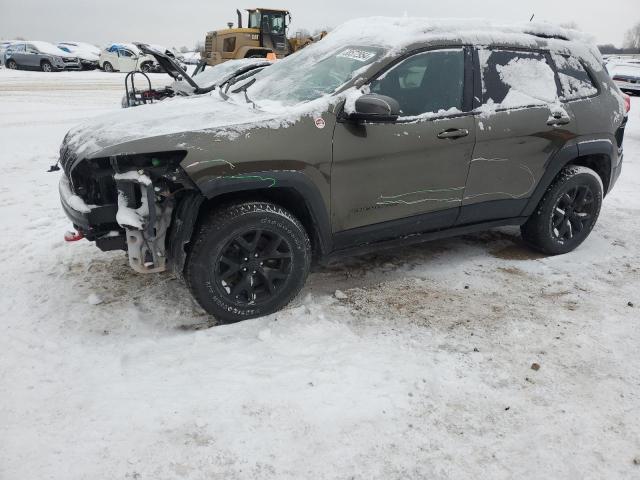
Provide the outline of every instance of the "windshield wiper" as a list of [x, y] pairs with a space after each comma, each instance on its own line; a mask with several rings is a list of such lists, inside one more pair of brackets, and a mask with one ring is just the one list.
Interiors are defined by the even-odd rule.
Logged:
[[255, 77], [248, 82], [237, 89], [232, 91], [232, 93], [236, 94], [242, 92], [243, 92], [245, 97], [246, 103], [250, 103], [252, 104], [254, 109], [257, 108], [256, 103], [252, 101], [249, 97], [247, 92], [248, 88], [252, 86], [257, 80]]

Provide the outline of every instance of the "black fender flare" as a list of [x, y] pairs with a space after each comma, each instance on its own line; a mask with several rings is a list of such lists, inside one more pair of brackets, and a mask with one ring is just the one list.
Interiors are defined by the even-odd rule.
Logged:
[[[545, 168], [545, 172], [520, 216], [527, 217], [532, 215], [542, 199], [545, 193], [553, 181], [564, 167], [581, 156], [594, 155], [599, 154], [608, 156], [612, 160], [611, 167], [613, 170], [614, 166], [613, 159], [617, 157], [612, 143], [608, 140], [589, 140], [566, 145], [560, 149], [548, 162]], [[607, 190], [607, 184], [604, 189]]]
[[214, 199], [219, 196], [230, 193], [245, 192], [282, 188], [293, 190], [304, 199], [305, 205], [311, 216], [315, 231], [308, 233], [317, 235], [318, 245], [318, 253], [321, 258], [326, 257], [332, 250], [332, 233], [329, 208], [320, 190], [313, 180], [301, 171], [292, 170], [290, 171], [271, 171], [244, 173], [231, 176], [224, 176], [212, 178], [198, 184], [201, 194], [208, 199]]
[[542, 199], [552, 182], [564, 167], [579, 156], [578, 146], [575, 143], [570, 145], [566, 145], [562, 148], [550, 159], [545, 167], [544, 173], [523, 211], [520, 216], [523, 217], [528, 217], [532, 215]]

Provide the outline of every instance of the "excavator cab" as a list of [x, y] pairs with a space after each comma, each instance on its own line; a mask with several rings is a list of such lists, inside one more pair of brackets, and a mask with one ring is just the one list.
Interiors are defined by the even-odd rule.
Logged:
[[271, 49], [279, 59], [290, 53], [287, 37], [288, 26], [291, 18], [290, 12], [286, 10], [262, 9], [248, 9], [248, 28], [259, 30], [260, 42], [260, 47]]
[[248, 10], [248, 21], [245, 27], [241, 11], [237, 9], [237, 28], [230, 21], [228, 29], [208, 32], [205, 42], [205, 50], [203, 54], [203, 60], [209, 65], [216, 65], [228, 60], [259, 57], [264, 58], [283, 58], [314, 40], [306, 39], [302, 42], [292, 42], [287, 36], [291, 16], [288, 10], [253, 8]]

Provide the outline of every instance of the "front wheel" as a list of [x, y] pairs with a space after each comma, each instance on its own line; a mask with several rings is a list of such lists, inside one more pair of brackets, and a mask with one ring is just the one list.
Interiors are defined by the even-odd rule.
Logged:
[[247, 202], [227, 206], [211, 213], [203, 222], [194, 240], [185, 269], [185, 278], [192, 293], [201, 306], [222, 323], [231, 323], [272, 314], [285, 306], [299, 293], [304, 284], [311, 264], [311, 251], [309, 238], [303, 226], [291, 213], [277, 205], [265, 202]]
[[595, 171], [586, 167], [578, 166], [569, 166], [562, 170], [543, 198], [536, 211], [522, 227], [523, 239], [533, 248], [546, 254], [555, 255], [564, 254], [572, 251], [582, 244], [592, 231], [599, 216], [603, 200], [604, 190], [601, 178]]
[[49, 61], [45, 60], [41, 62], [41, 70], [44, 72], [52, 72], [53, 70], [52, 64]]
[[151, 70], [151, 64], [149, 63], [143, 63], [140, 68], [140, 70], [144, 73], [149, 73]]

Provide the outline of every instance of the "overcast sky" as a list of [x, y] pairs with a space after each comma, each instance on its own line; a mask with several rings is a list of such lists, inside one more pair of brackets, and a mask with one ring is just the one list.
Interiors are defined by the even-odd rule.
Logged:
[[[235, 9], [256, 6], [249, 3], [226, 0], [184, 0], [180, 1], [144, 0], [0, 0], [0, 38], [9, 39], [19, 36], [34, 40], [58, 41], [63, 40], [84, 41], [101, 45], [111, 41], [125, 42], [136, 41], [180, 47], [184, 45], [191, 47], [198, 41], [203, 41], [207, 31], [225, 28], [227, 22], [236, 20]], [[640, 0], [363, 0], [326, 0], [314, 1], [261, 0], [268, 7], [290, 9], [293, 16], [292, 33], [301, 28], [312, 30], [325, 27], [334, 27], [351, 18], [376, 15], [394, 16], [453, 17], [475, 17], [527, 21], [534, 12], [537, 19], [558, 23], [575, 22], [583, 30], [593, 35], [598, 43], [611, 43], [620, 46], [625, 32], [635, 23], [640, 22]]]

